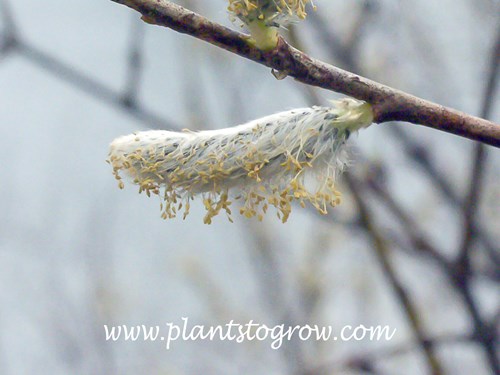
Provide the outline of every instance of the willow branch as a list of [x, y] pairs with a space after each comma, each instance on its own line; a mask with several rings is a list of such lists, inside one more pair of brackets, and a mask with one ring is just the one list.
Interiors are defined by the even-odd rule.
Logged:
[[500, 125], [431, 102], [370, 80], [312, 58], [289, 45], [284, 39], [280, 38], [277, 47], [269, 52], [264, 52], [253, 46], [247, 35], [232, 30], [209, 20], [189, 10], [165, 0], [111, 0], [136, 10], [142, 14], [142, 18], [148, 23], [167, 27], [179, 32], [187, 34], [293, 77], [297, 81], [347, 95], [368, 102], [373, 106], [374, 122], [379, 123], [391, 121], [404, 121], [429, 127], [482, 142], [500, 148]]

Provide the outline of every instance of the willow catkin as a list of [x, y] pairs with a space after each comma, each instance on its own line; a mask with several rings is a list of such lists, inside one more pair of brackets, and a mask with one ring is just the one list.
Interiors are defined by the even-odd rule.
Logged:
[[261, 220], [269, 206], [274, 206], [280, 219], [284, 222], [288, 219], [291, 209], [291, 201], [296, 200], [304, 207], [308, 202], [322, 214], [326, 214], [328, 206], [336, 206], [340, 201], [340, 194], [335, 187], [335, 177], [343, 170], [346, 163], [345, 142], [351, 132], [370, 125], [372, 121], [371, 107], [366, 103], [351, 99], [334, 102], [334, 107], [317, 107], [296, 109], [264, 117], [239, 126], [211, 131], [193, 132], [189, 131], [179, 132], [157, 130], [140, 132], [117, 138], [110, 144], [109, 161], [121, 189], [124, 185], [121, 176], [122, 172], [131, 177], [134, 183], [149, 196], [155, 194], [163, 197], [162, 218], [174, 218], [179, 210], [184, 209], [184, 219], [189, 212], [190, 202], [194, 196], [201, 196], [207, 211], [204, 222], [211, 223], [212, 218], [220, 212], [225, 211], [231, 221], [231, 200], [241, 200], [240, 213], [247, 217], [257, 216]]
[[271, 50], [276, 47], [278, 40], [278, 28], [283, 27], [293, 22], [305, 19], [307, 15], [306, 6], [312, 0], [228, 0], [228, 9], [230, 18], [233, 22], [237, 20], [243, 25], [247, 27], [257, 48], [264, 50]]
[[311, 2], [311, 0], [229, 0], [228, 9], [230, 15], [234, 16], [241, 20], [245, 25], [260, 20], [265, 21], [270, 26], [283, 26], [298, 19], [305, 19], [307, 15], [306, 10], [306, 4]]

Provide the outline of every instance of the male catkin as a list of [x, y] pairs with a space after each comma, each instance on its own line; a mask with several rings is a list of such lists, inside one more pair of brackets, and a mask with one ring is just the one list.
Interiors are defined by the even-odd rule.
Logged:
[[211, 223], [212, 218], [222, 210], [226, 212], [231, 222], [231, 200], [243, 201], [239, 212], [247, 217], [257, 216], [261, 220], [269, 206], [274, 206], [280, 219], [284, 222], [288, 219], [291, 209], [291, 201], [296, 200], [303, 206], [310, 202], [321, 214], [326, 214], [328, 206], [336, 206], [340, 201], [340, 194], [335, 187], [335, 178], [344, 168], [346, 161], [345, 142], [350, 133], [371, 124], [373, 118], [370, 104], [351, 99], [334, 102], [334, 107], [317, 107], [296, 109], [264, 117], [239, 126], [217, 130], [196, 132], [146, 131], [116, 138], [110, 145], [109, 160], [121, 188], [123, 188], [121, 173], [125, 171], [139, 187], [139, 192], [145, 191], [148, 196], [152, 193], [163, 197], [162, 218], [174, 218], [179, 210], [184, 209], [184, 217], [188, 214], [191, 200], [198, 195], [202, 197], [207, 213], [203, 222]]

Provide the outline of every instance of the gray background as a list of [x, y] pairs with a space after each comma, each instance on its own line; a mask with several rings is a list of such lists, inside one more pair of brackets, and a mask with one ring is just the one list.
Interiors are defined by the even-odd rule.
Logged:
[[[322, 365], [341, 374], [362, 374], [361, 370], [347, 363], [354, 356], [366, 357], [380, 374], [427, 374], [428, 366], [401, 305], [375, 256], [368, 234], [355, 223], [356, 209], [347, 186], [340, 184], [345, 200], [327, 219], [297, 206], [285, 226], [270, 213], [261, 224], [236, 215], [232, 225], [221, 215], [209, 226], [202, 224], [203, 206], [196, 201], [187, 220], [160, 220], [159, 200], [140, 195], [130, 183], [120, 192], [105, 161], [109, 143], [117, 136], [158, 126], [198, 129], [227, 127], [278, 111], [309, 105], [303, 86], [289, 78], [278, 82], [268, 69], [171, 30], [142, 24], [137, 14], [111, 1], [2, 1], [1, 38], [13, 31], [22, 43], [9, 49], [4, 42], [0, 60], [0, 374], [277, 374], [304, 373]], [[379, 0], [364, 14], [361, 1], [317, 0], [318, 13], [295, 27], [302, 48], [314, 56], [342, 66], [323, 42], [315, 23], [319, 17], [348, 50], [354, 26], [361, 19], [354, 60], [365, 76], [420, 96], [474, 114], [479, 114], [500, 11], [498, 1], [484, 0], [403, 1]], [[397, 126], [429, 153], [433, 166], [461, 198], [469, 187], [473, 142], [413, 125], [386, 124], [373, 126], [350, 140], [353, 161], [349, 171], [363, 180], [369, 168], [364, 159], [383, 167], [389, 193], [418, 225], [424, 236], [450, 260], [457, 254], [463, 231], [463, 210], [450, 202], [408, 154], [408, 148], [389, 129]], [[408, 230], [375, 195], [366, 193], [379, 230], [390, 242], [389, 259], [412, 301], [427, 335], [445, 340], [436, 352], [446, 374], [490, 374], [481, 346], [473, 342], [452, 339], [471, 331], [472, 322], [460, 296], [434, 261], [418, 253], [407, 240]], [[105, 342], [103, 324], [180, 324], [184, 315], [194, 324], [226, 324], [230, 319], [244, 323], [251, 319], [267, 325], [283, 324], [356, 325], [390, 325], [398, 330], [392, 342], [294, 342], [278, 350], [270, 350], [270, 342], [176, 342], [168, 352], [160, 342]], [[485, 320], [493, 319], [499, 307], [498, 271], [480, 244], [474, 241], [471, 251], [474, 255], [473, 298]], [[495, 244], [500, 240], [500, 182], [498, 149], [489, 149], [478, 219]], [[211, 19], [232, 27], [222, 0], [182, 2]], [[156, 114], [164, 123], [140, 116], [117, 102], [128, 88], [142, 110]], [[128, 63], [135, 45], [141, 70], [135, 82]], [[317, 90], [321, 105], [339, 95]], [[497, 94], [491, 119], [500, 122], [500, 107]], [[388, 355], [394, 348], [408, 348], [398, 354]]]

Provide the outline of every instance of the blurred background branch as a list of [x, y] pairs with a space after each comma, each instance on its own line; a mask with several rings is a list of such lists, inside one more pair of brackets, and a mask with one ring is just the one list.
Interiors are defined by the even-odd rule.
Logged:
[[[109, 176], [103, 170], [103, 188], [88, 200], [84, 196], [90, 189], [87, 176], [77, 182], [81, 190], [56, 190], [56, 199], [40, 210], [38, 222], [10, 218], [2, 222], [2, 255], [22, 257], [13, 269], [29, 272], [30, 265], [22, 251], [32, 245], [34, 258], [50, 259], [36, 268], [47, 270], [49, 292], [38, 297], [52, 302], [42, 334], [52, 336], [41, 347], [62, 348], [63, 373], [161, 373], [198, 373], [202, 370], [191, 363], [193, 355], [215, 373], [261, 373], [266, 372], [307, 374], [354, 373], [366, 374], [413, 373], [453, 374], [463, 370], [479, 374], [498, 374], [498, 336], [499, 302], [495, 295], [499, 282], [497, 233], [498, 222], [481, 208], [499, 178], [494, 168], [498, 163], [498, 150], [464, 144], [456, 146], [460, 153], [471, 152], [472, 168], [457, 184], [457, 177], [440, 167], [445, 156], [436, 153], [429, 140], [415, 135], [395, 122], [382, 129], [370, 130], [363, 134], [354, 153], [357, 165], [343, 181], [347, 182], [344, 204], [323, 218], [309, 212], [281, 228], [269, 223], [214, 224], [209, 230], [192, 222], [156, 223], [156, 212], [147, 217], [128, 195], [120, 201]], [[123, 52], [125, 78], [119, 91], [31, 41], [21, 30], [21, 22], [13, 14], [17, 4], [2, 0], [0, 50], [3, 65], [17, 57], [131, 119], [135, 127], [171, 129], [215, 127], [222, 121], [236, 123], [252, 115], [252, 104], [272, 78], [246, 65], [238, 71], [233, 57], [194, 45], [185, 45], [184, 56], [173, 55], [171, 45], [166, 56], [182, 60], [182, 93], [170, 87], [155, 93], [162, 98], [172, 91], [179, 100], [175, 105], [188, 108], [188, 121], [179, 114], [165, 115], [143, 98], [150, 89], [147, 79], [152, 62], [147, 27], [125, 13], [127, 34]], [[260, 319], [271, 325], [360, 320], [364, 324], [383, 321], [396, 326], [402, 338], [388, 347], [292, 341], [279, 351], [259, 350], [253, 342], [241, 352], [223, 343], [198, 343], [198, 347], [168, 353], [143, 346], [136, 349], [106, 345], [99, 335], [100, 324], [112, 321], [141, 322], [185, 316], [187, 311], [204, 323], [224, 323], [231, 319]], [[287, 39], [302, 51], [317, 49], [341, 67], [366, 76], [377, 75], [367, 68], [362, 55], [369, 32], [387, 5], [376, 1], [352, 2], [352, 16], [344, 29], [329, 19], [329, 12], [312, 13], [303, 33], [292, 27]], [[436, 216], [422, 214], [419, 205], [408, 205], [409, 181], [398, 187], [393, 176], [402, 169], [407, 176], [420, 172], [426, 184], [427, 209], [434, 213], [446, 206], [451, 210]], [[3, 284], [14, 292], [1, 306], [2, 327], [13, 326], [10, 311], [26, 303], [30, 292], [19, 288], [31, 276], [41, 289], [37, 277], [17, 272]], [[498, 76], [498, 30], [494, 46], [488, 53], [489, 68], [482, 101], [481, 117], [494, 119]], [[64, 142], [60, 130], [68, 127], [66, 121], [60, 121], [65, 126], [57, 129], [55, 149], [70, 143], [69, 153], [78, 155], [78, 162], [87, 158], [96, 137], [93, 133], [90, 141]], [[311, 105], [325, 102], [316, 88], [307, 85], [291, 86], [278, 82], [289, 93], [294, 91]], [[70, 228], [69, 220], [59, 219], [58, 202], [76, 213], [75, 194], [83, 201], [85, 214]], [[383, 154], [390, 155], [391, 136], [402, 152], [398, 158], [377, 156], [371, 143], [362, 143], [375, 131], [376, 145], [384, 140]], [[19, 362], [14, 356], [0, 355], [8, 360], [1, 373], [16, 373], [30, 361]], [[99, 150], [104, 148], [111, 135], [127, 131], [120, 119], [117, 126], [101, 136]], [[4, 331], [1, 350], [10, 354], [16, 337]], [[53, 179], [65, 185], [82, 166], [75, 167]], [[452, 354], [455, 347], [483, 353], [473, 357]], [[73, 116], [74, 131], [82, 132], [91, 125]], [[222, 91], [230, 91], [230, 100], [212, 101]], [[72, 267], [72, 259], [83, 267], [81, 281]], [[171, 371], [165, 371], [165, 360], [183, 364]], [[446, 137], [439, 138], [438, 147], [454, 147]], [[182, 268], [188, 285], [178, 281], [177, 268]], [[13, 190], [33, 184], [20, 178]], [[58, 227], [72, 239], [57, 240]], [[195, 5], [206, 11], [212, 5], [191, 1]], [[382, 275], [380, 283], [369, 277], [371, 272]], [[48, 172], [63, 166], [50, 162]], [[31, 312], [46, 309], [41, 301], [38, 309], [26, 308]], [[317, 36], [311, 44], [307, 28]], [[454, 231], [445, 230], [445, 221], [454, 227]], [[78, 143], [85, 145], [85, 152], [78, 152]], [[33, 194], [22, 194], [18, 204]], [[264, 107], [270, 95], [256, 105]], [[153, 76], [158, 79], [165, 71], [159, 70]], [[352, 299], [360, 299], [360, 305], [351, 305]], [[65, 289], [75, 283], [75, 293]], [[434, 235], [427, 222], [440, 233]], [[8, 164], [22, 166], [17, 159]], [[49, 224], [47, 212], [54, 214]], [[26, 170], [36, 170], [30, 163]], [[458, 314], [464, 323], [456, 322]]]

